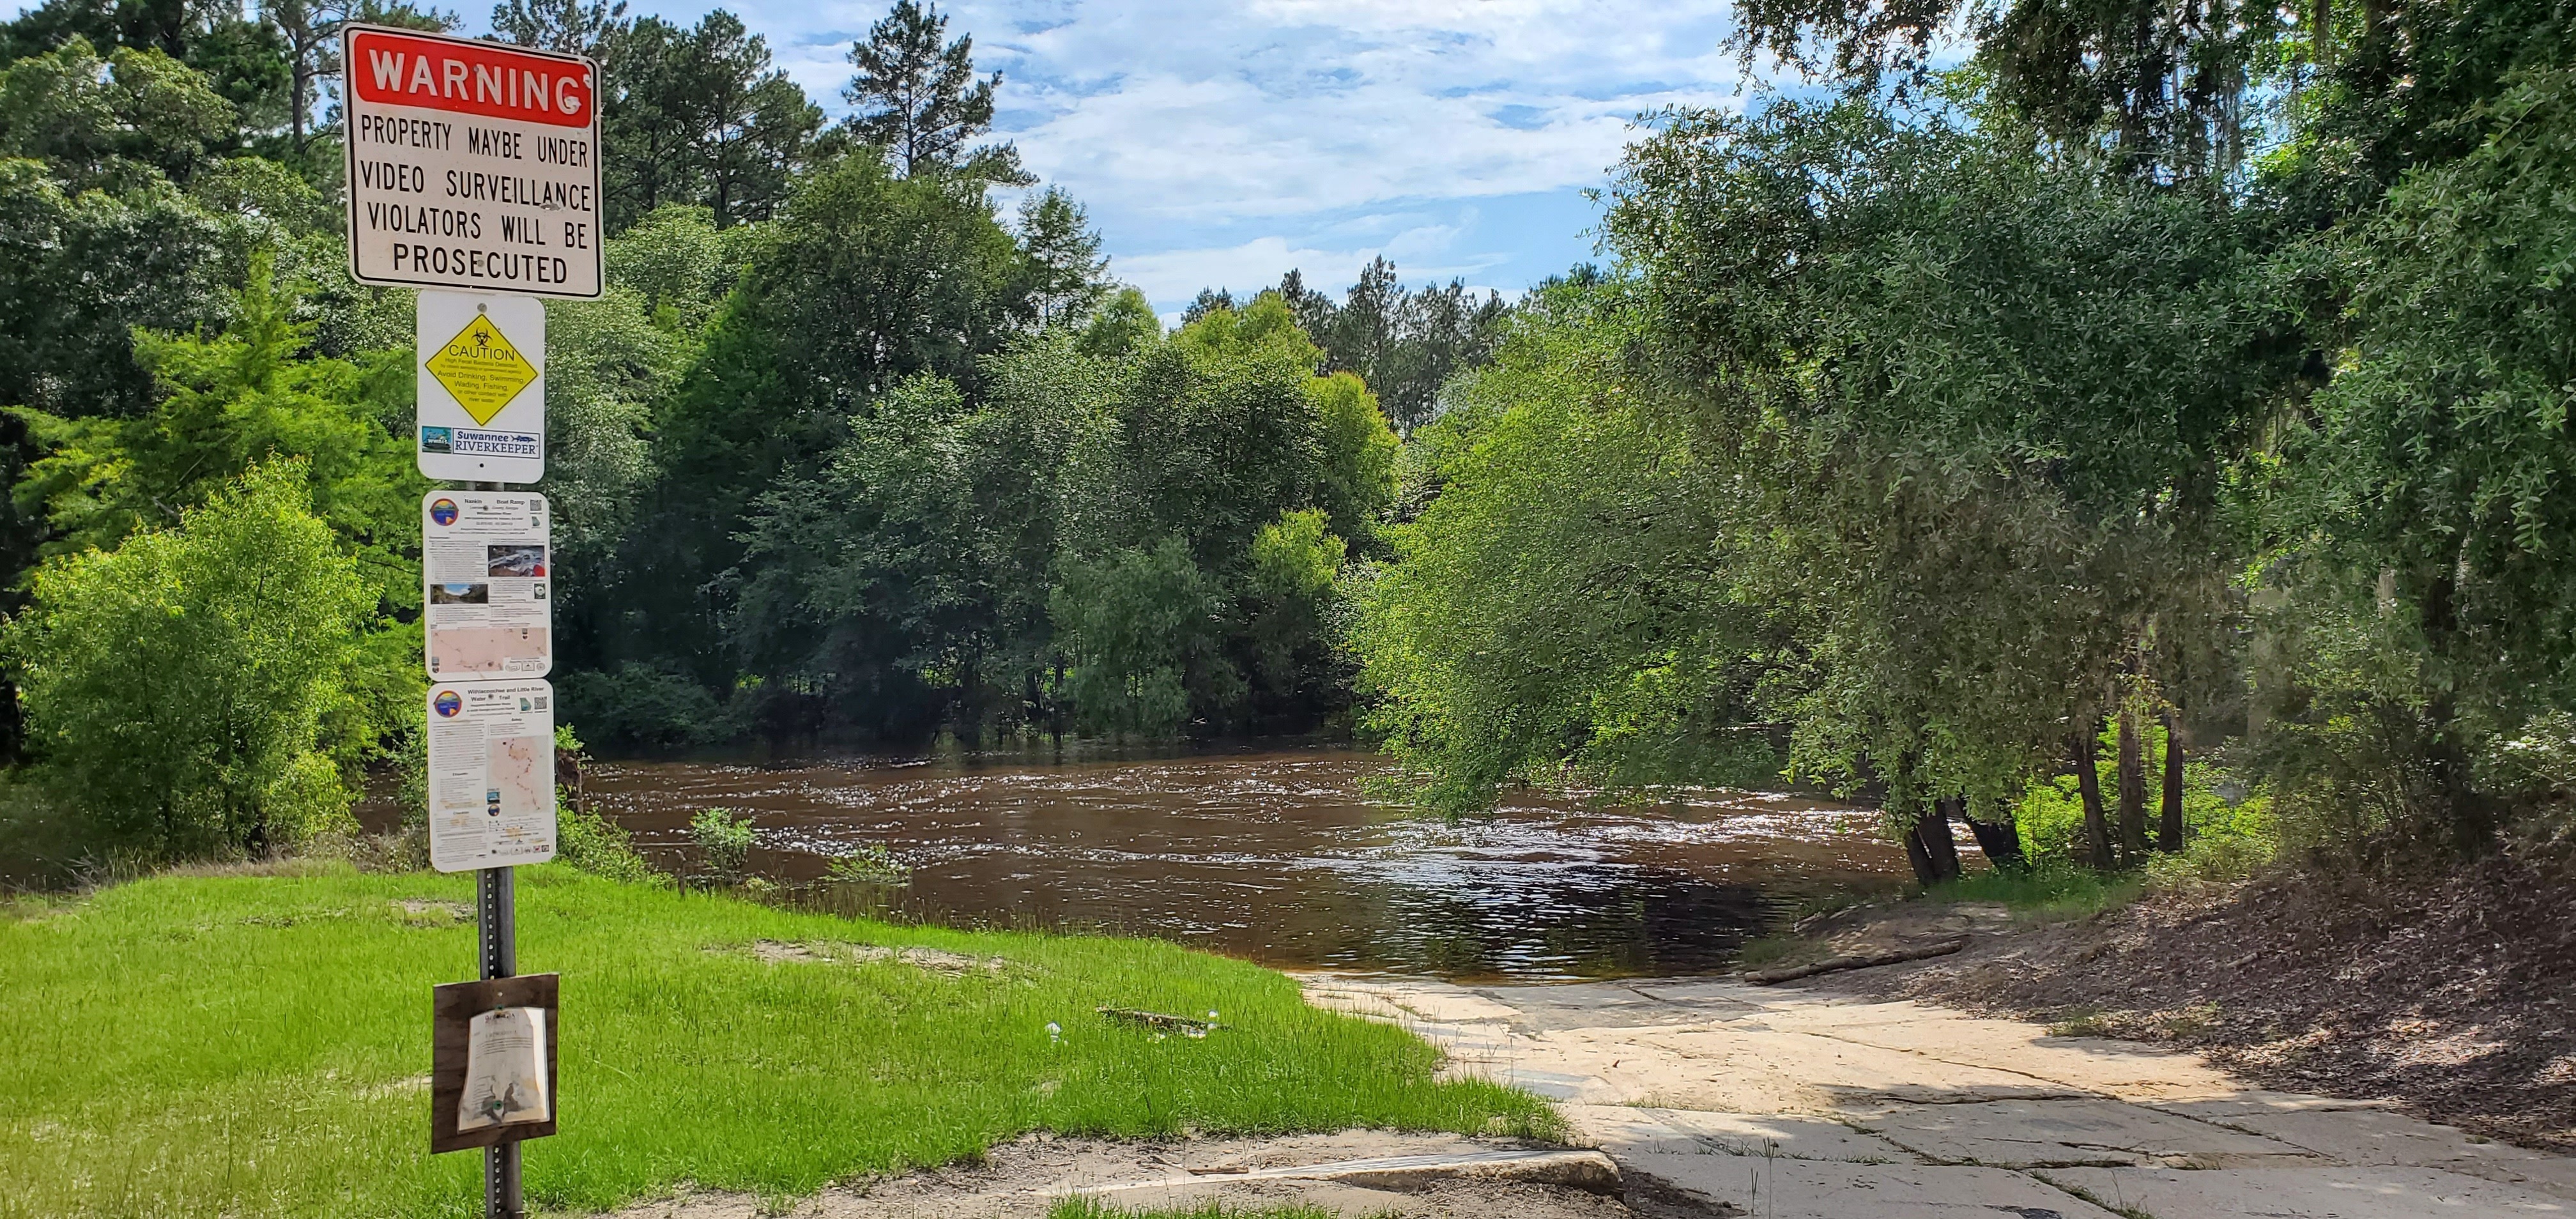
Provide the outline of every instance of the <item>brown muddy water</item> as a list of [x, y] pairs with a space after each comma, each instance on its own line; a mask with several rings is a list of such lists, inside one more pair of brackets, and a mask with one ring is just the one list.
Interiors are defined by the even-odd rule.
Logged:
[[1719, 967], [1803, 900], [1841, 890], [1893, 888], [1906, 870], [1902, 851], [1878, 834], [1876, 812], [1793, 796], [1713, 790], [1652, 808], [1609, 809], [1515, 793], [1493, 814], [1452, 822], [1372, 804], [1360, 785], [1386, 763], [1365, 752], [1309, 749], [1134, 759], [1037, 760], [1017, 755], [903, 761], [856, 759], [779, 764], [599, 763], [589, 771], [589, 798], [665, 867], [695, 866], [685, 825], [699, 809], [722, 806], [751, 816], [756, 831], [752, 870], [786, 884], [820, 879], [833, 857], [876, 843], [912, 869], [909, 885], [881, 892], [882, 914], [949, 925], [1027, 927], [1150, 935], [1267, 964], [1527, 981], [1687, 973]]

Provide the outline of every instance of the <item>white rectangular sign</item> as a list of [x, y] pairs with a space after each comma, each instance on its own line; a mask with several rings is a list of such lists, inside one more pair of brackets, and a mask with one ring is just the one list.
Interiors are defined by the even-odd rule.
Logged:
[[350, 23], [343, 34], [347, 225], [352, 274], [366, 283], [591, 298], [602, 294], [597, 67], [587, 59], [492, 42]]
[[556, 853], [556, 805], [552, 690], [544, 680], [433, 682], [427, 694], [427, 787], [431, 862], [437, 870], [451, 872], [545, 862]]
[[532, 492], [432, 491], [423, 497], [424, 632], [427, 670], [431, 678], [540, 677], [550, 673], [552, 573], [548, 506], [544, 496]]
[[421, 290], [416, 300], [416, 465], [425, 476], [436, 480], [535, 483], [543, 477], [545, 409], [545, 317], [543, 301], [523, 296]]

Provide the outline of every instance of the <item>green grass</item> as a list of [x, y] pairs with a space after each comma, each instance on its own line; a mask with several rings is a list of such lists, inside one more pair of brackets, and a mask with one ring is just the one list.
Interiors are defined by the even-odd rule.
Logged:
[[[1434, 1083], [1435, 1051], [1402, 1031], [1308, 1008], [1288, 977], [1150, 941], [901, 928], [609, 880], [550, 865], [520, 872], [520, 968], [562, 974], [561, 1135], [526, 1145], [531, 1200], [559, 1210], [603, 1210], [686, 1183], [784, 1198], [857, 1174], [952, 1162], [1031, 1129], [1113, 1136], [1386, 1127], [1546, 1134], [1555, 1122], [1542, 1101], [1488, 1083]], [[80, 903], [17, 903], [0, 929], [0, 1216], [161, 1215], [465, 1216], [479, 1213], [478, 1155], [426, 1153], [429, 986], [471, 975], [470, 877], [363, 874], [341, 867], [288, 876], [165, 876], [105, 890]], [[954, 977], [894, 961], [766, 963], [742, 950], [756, 939], [924, 946], [1008, 963]], [[1095, 1015], [1100, 1004], [1222, 1016], [1225, 1028], [1206, 1039], [1158, 1038]]]
[[2099, 873], [2054, 859], [2042, 859], [2025, 868], [1990, 868], [1971, 872], [1927, 890], [1925, 896], [1937, 902], [2000, 903], [2026, 919], [2043, 922], [2072, 921], [2132, 902], [2143, 892], [2144, 882], [2135, 874]]

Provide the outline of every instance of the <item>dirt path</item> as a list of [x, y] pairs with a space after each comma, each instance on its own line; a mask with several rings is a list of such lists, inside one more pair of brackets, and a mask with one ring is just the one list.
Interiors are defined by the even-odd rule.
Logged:
[[1416, 980], [1319, 975], [1305, 978], [1313, 1002], [1407, 1026], [1449, 1052], [1453, 1069], [1521, 1086], [1558, 1100], [1585, 1142], [1607, 1151], [1632, 1182], [1659, 1182], [1716, 1212], [1774, 1219], [2108, 1219], [2113, 1213], [2137, 1219], [2408, 1219], [2471, 1216], [2576, 1216], [2576, 1159], [2516, 1148], [2406, 1117], [2377, 1104], [2263, 1090], [2189, 1056], [2103, 1039], [2051, 1036], [2037, 1025], [1971, 1016], [1906, 1000], [1864, 998], [1825, 989], [1758, 988], [1723, 979], [1673, 979], [1544, 987], [1468, 987]]

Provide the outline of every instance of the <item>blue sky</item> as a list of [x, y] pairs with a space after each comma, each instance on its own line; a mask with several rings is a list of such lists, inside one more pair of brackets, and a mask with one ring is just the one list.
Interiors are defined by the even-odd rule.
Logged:
[[[1045, 181], [1065, 187], [1090, 210], [1117, 278], [1140, 286], [1169, 315], [1205, 285], [1256, 290], [1299, 267], [1309, 284], [1338, 294], [1371, 256], [1388, 255], [1408, 284], [1453, 278], [1511, 293], [1592, 256], [1597, 209], [1582, 193], [1603, 183], [1640, 113], [1669, 105], [1742, 106], [1741, 70], [1722, 44], [1729, 22], [1723, 1], [1567, 0], [966, 0], [944, 5], [952, 33], [972, 33], [980, 67], [1005, 73], [997, 126]], [[849, 44], [883, 15], [890, 0], [831, 3], [749, 0], [733, 9], [768, 40], [778, 63], [837, 118]], [[704, 0], [633, 0], [635, 10], [691, 24], [710, 7]], [[464, 11], [467, 33], [484, 33], [490, 0], [442, 0]]]
[[[1065, 187], [1090, 210], [1118, 278], [1143, 288], [1163, 312], [1177, 311], [1203, 285], [1258, 289], [1296, 266], [1310, 284], [1338, 294], [1372, 255], [1388, 255], [1408, 283], [1455, 278], [1513, 293], [1592, 255], [1597, 209], [1582, 193], [1604, 181], [1640, 112], [1668, 105], [1742, 105], [1739, 67], [1724, 47], [1727, 5], [1591, 0], [997, 0], [942, 5], [952, 33], [973, 33], [979, 66], [1005, 73], [996, 126], [1044, 181]], [[735, 9], [812, 97], [839, 115], [848, 45], [885, 12], [885, 1], [813, 4], [755, 0]], [[644, 0], [637, 9], [693, 22], [705, 5]]]

